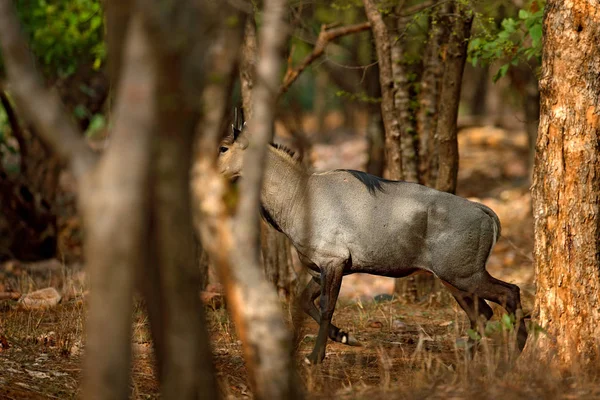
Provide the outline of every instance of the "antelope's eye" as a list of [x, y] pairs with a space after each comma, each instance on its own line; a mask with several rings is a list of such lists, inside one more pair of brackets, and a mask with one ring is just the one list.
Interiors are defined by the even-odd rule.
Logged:
[[229, 149], [229, 148], [225, 146], [221, 146], [219, 150], [219, 151], [221, 154], [226, 153]]

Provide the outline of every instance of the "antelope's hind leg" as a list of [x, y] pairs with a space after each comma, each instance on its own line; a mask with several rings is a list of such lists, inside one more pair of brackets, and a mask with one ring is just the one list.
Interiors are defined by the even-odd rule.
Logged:
[[[320, 313], [314, 302], [317, 297], [321, 294], [321, 286], [317, 278], [313, 277], [308, 283], [306, 287], [303, 291], [300, 299], [302, 310], [318, 323], [320, 323]], [[348, 332], [342, 330], [331, 323], [329, 330], [329, 338], [333, 341], [352, 346], [361, 346], [360, 342]]]
[[[445, 282], [444, 283], [459, 305], [466, 313], [470, 321], [471, 329], [477, 332], [479, 327], [480, 317], [483, 317], [482, 327], [485, 327], [485, 323], [493, 316], [493, 311], [489, 305], [483, 299], [460, 290]], [[471, 358], [473, 357], [477, 349], [477, 342], [470, 336], [467, 343], [467, 355]]]
[[451, 283], [461, 290], [468, 290], [480, 298], [494, 302], [505, 308], [509, 315], [513, 315], [516, 318], [518, 326], [517, 331], [517, 340], [518, 350], [522, 351], [526, 343], [528, 335], [523, 317], [523, 313], [520, 298], [520, 288], [516, 285], [505, 282], [492, 277], [485, 269], [466, 279], [462, 282]]

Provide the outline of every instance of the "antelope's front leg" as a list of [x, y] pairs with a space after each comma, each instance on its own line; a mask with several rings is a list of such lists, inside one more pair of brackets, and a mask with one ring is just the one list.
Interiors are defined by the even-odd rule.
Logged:
[[321, 268], [321, 286], [320, 309], [320, 316], [319, 329], [314, 349], [311, 354], [307, 357], [307, 361], [312, 364], [316, 364], [322, 362], [325, 356], [325, 351], [330, 329], [331, 321], [337, 300], [341, 285], [343, 274], [343, 265], [333, 265]]

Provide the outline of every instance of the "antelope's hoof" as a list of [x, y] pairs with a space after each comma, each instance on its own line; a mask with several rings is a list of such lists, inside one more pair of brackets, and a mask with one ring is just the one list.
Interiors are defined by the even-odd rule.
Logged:
[[351, 346], [355, 346], [359, 347], [363, 345], [353, 336], [346, 332], [340, 332], [339, 339], [338, 341], [343, 344]]

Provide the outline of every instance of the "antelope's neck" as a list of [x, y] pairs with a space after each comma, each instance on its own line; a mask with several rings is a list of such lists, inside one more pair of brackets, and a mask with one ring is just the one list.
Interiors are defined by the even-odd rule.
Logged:
[[301, 200], [304, 189], [306, 187], [309, 174], [303, 166], [298, 162], [290, 159], [287, 155], [279, 154], [277, 150], [269, 149], [262, 191], [261, 192], [261, 205], [266, 218], [277, 229], [281, 230], [285, 233], [289, 233], [293, 222], [295, 211], [299, 209], [298, 202]]

